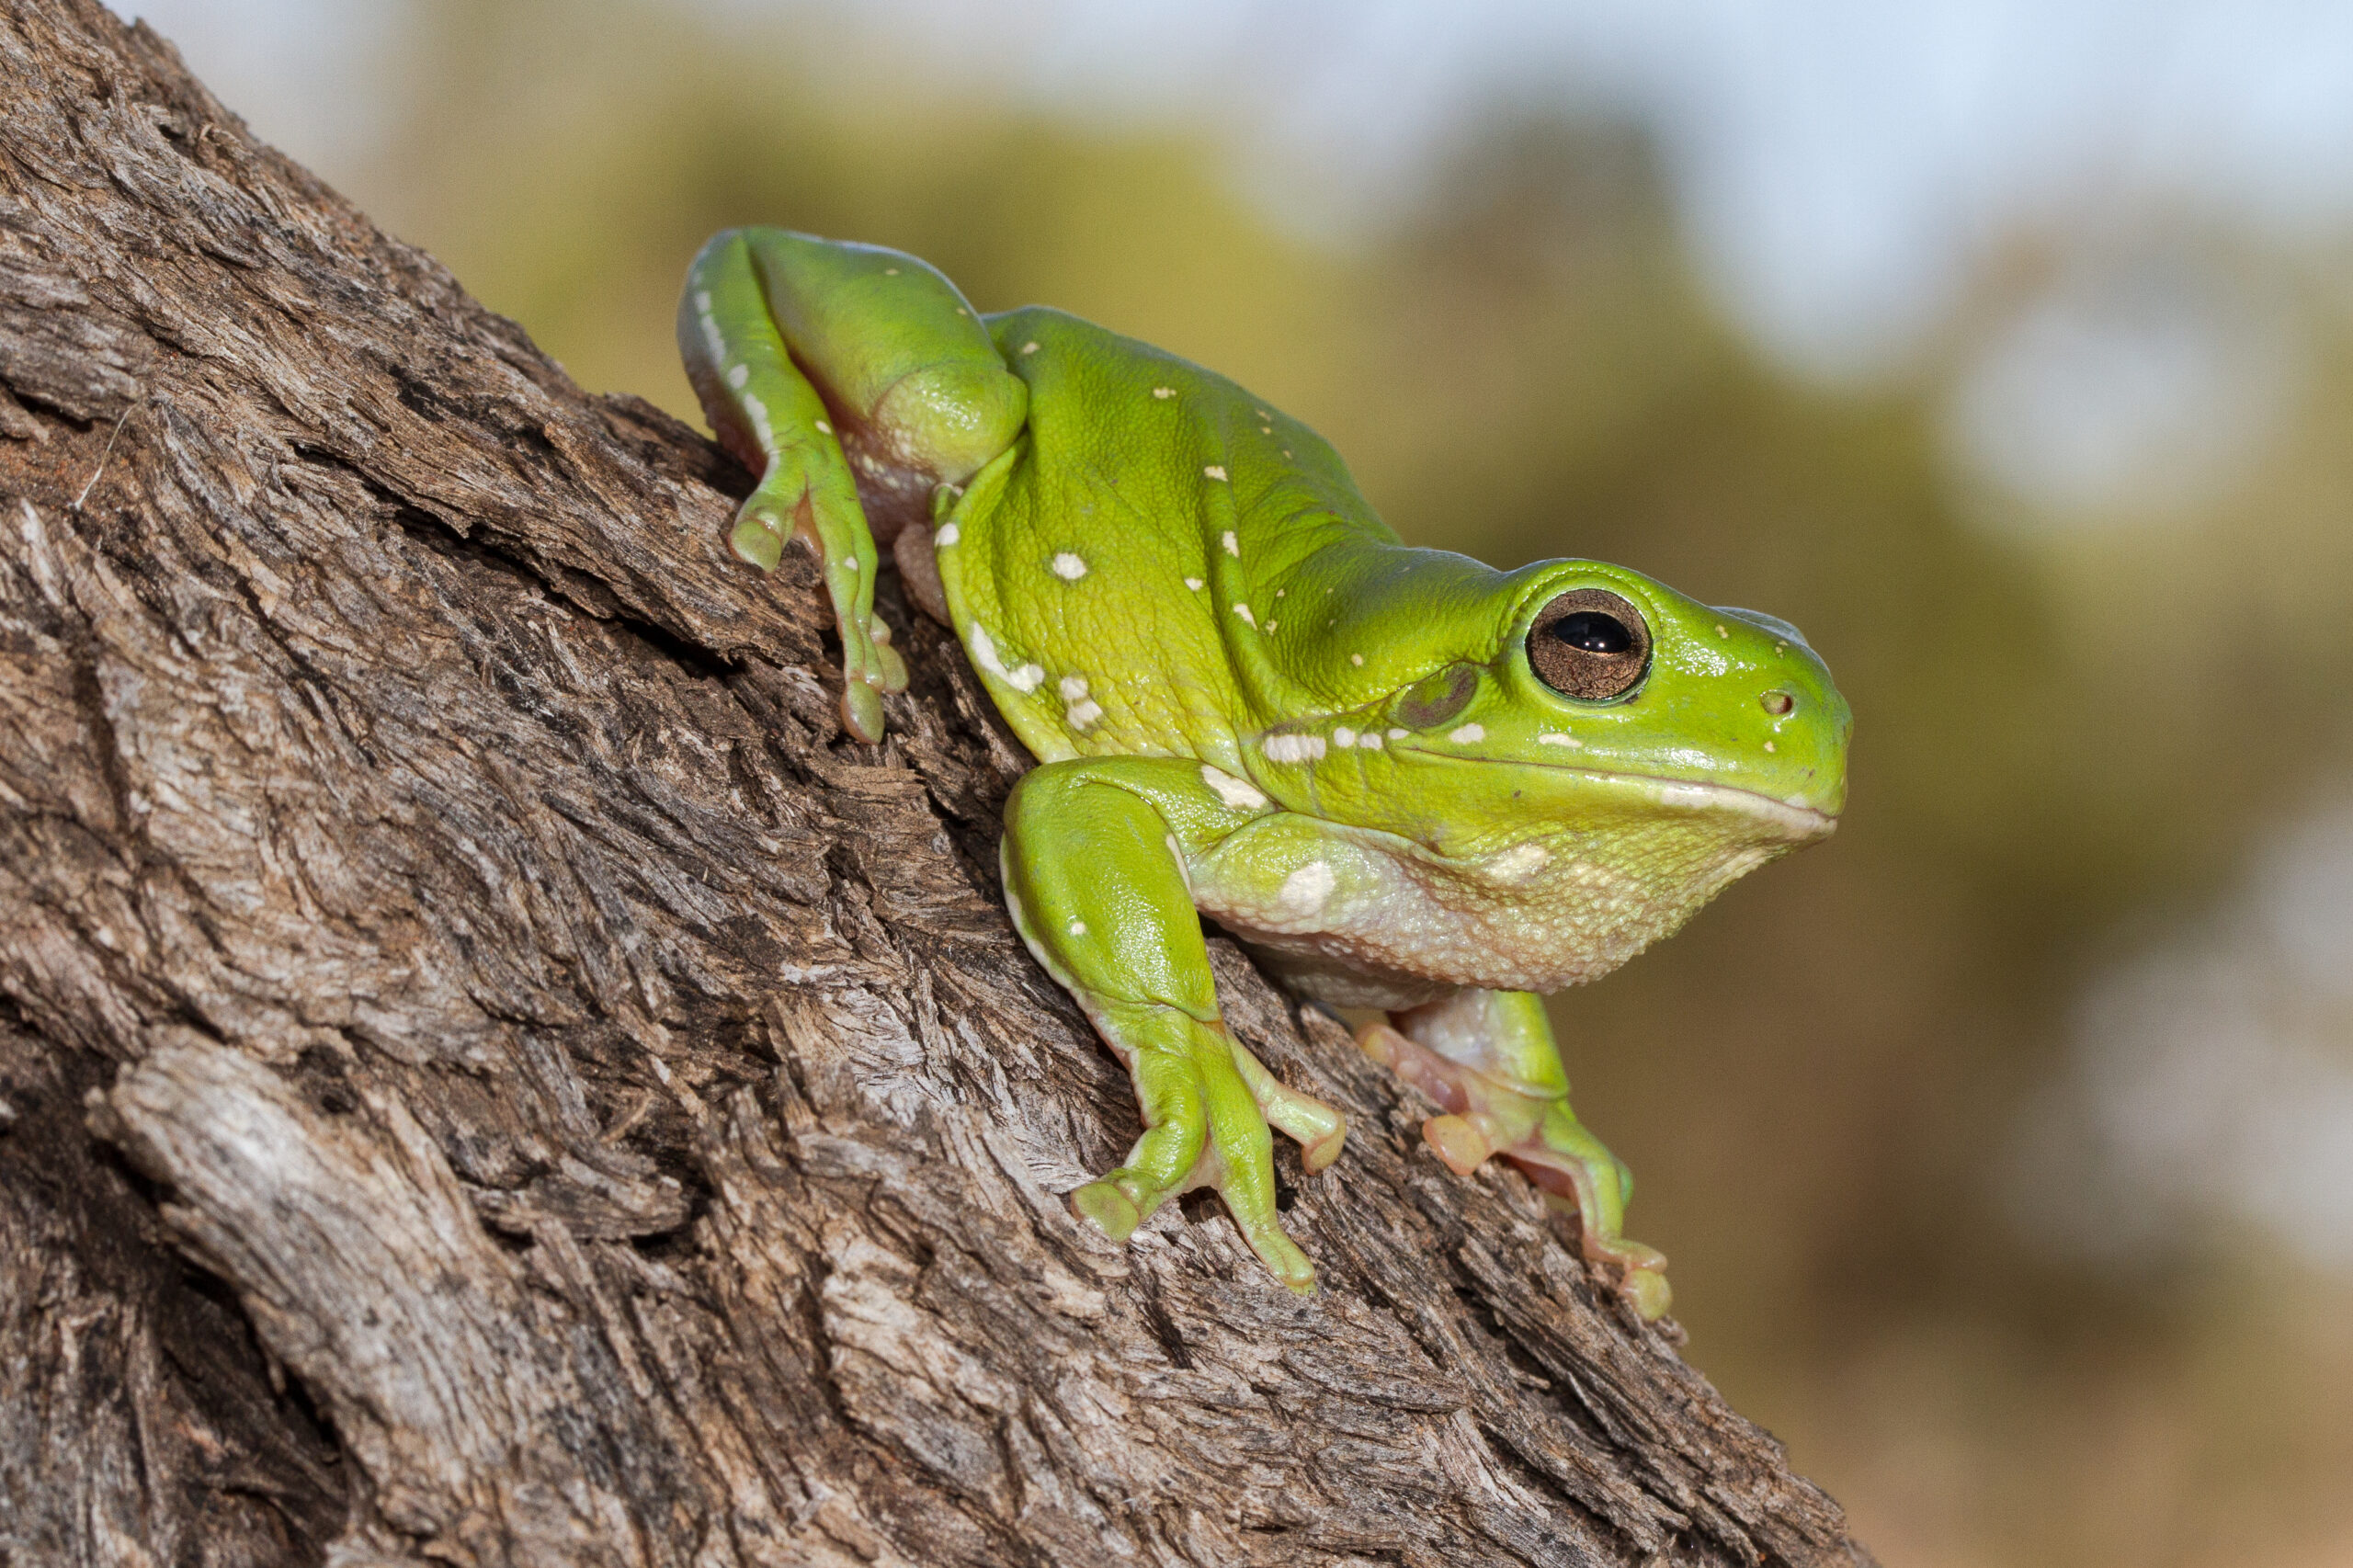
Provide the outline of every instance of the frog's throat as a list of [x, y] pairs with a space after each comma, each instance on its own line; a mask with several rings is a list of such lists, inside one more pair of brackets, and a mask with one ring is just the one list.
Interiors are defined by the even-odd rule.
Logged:
[[1790, 841], [1803, 843], [1829, 836], [1836, 829], [1837, 816], [1816, 808], [1733, 786], [1609, 769], [1576, 767], [1530, 759], [1469, 757], [1416, 747], [1395, 746], [1391, 749], [1444, 762], [1480, 766], [1505, 765], [1573, 774], [1605, 786], [1622, 785], [1644, 788], [1660, 806], [1694, 812], [1728, 811], [1779, 829]]

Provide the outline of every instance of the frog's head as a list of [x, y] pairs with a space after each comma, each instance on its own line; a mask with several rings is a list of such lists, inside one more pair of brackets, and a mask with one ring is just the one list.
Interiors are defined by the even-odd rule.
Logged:
[[[1631, 790], [1677, 811], [1686, 801], [1755, 816], [1802, 841], [1826, 835], [1844, 803], [1851, 713], [1821, 660], [1794, 626], [1754, 610], [1707, 607], [1631, 570], [1597, 562], [1556, 561], [1515, 573], [1501, 644], [1483, 670], [1443, 669], [1407, 693], [1398, 707], [1418, 736], [1450, 737], [1467, 722], [1483, 730], [1488, 758], [1579, 774], [1602, 791]], [[1461, 702], [1453, 724], [1435, 723], [1449, 700]]]
[[1574, 957], [1563, 979], [1591, 978], [1670, 931], [1738, 875], [1831, 833], [1845, 799], [1850, 712], [1824, 664], [1792, 625], [1753, 611], [1707, 607], [1634, 572], [1604, 563], [1563, 560], [1506, 574], [1485, 594], [1473, 641], [1381, 702], [1385, 755], [1361, 774], [1370, 794], [1415, 804], [1390, 824], [1462, 869], [1475, 897], [1550, 906]]

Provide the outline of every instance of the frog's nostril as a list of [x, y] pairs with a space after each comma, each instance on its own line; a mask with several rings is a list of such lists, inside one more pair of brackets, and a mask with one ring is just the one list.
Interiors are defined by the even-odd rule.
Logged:
[[1768, 713], [1776, 717], [1785, 716], [1792, 710], [1795, 705], [1795, 698], [1787, 691], [1776, 689], [1765, 692], [1760, 699], [1761, 705]]

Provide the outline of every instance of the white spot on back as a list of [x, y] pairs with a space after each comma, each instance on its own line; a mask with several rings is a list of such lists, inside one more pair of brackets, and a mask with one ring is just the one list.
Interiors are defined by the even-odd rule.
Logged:
[[1008, 684], [1025, 694], [1034, 690], [1043, 679], [1044, 672], [1040, 665], [1029, 662], [1009, 672], [1005, 677]]
[[1352, 665], [1362, 666], [1365, 663], [1365, 656], [1359, 653], [1350, 654]]
[[1234, 614], [1245, 623], [1255, 627], [1256, 623], [1252, 613], [1246, 603], [1237, 603], [1231, 607]]
[[1067, 929], [1069, 935], [1074, 937], [1083, 937], [1086, 934], [1087, 928], [1083, 920], [1074, 919], [1068, 923]]
[[898, 276], [900, 269], [894, 267], [885, 268], [883, 276]]
[[1321, 911], [1334, 889], [1336, 879], [1330, 866], [1320, 860], [1298, 868], [1286, 878], [1279, 894], [1279, 901], [1287, 913], [1299, 915], [1313, 915]]
[[844, 557], [843, 565], [844, 570], [854, 572], [859, 569], [859, 561], [854, 553]]
[[1024, 344], [1018, 353], [1024, 356], [1033, 354], [1039, 351], [1040, 346], [1036, 341], [1032, 340]]
[[1207, 465], [1203, 471], [1205, 476], [1212, 480], [1221, 481], [1225, 481], [1228, 476], [1225, 469], [1220, 465]]
[[1051, 568], [1055, 574], [1066, 581], [1074, 582], [1086, 575], [1089, 567], [1083, 558], [1073, 552], [1058, 552], [1052, 559]]
[[1084, 676], [1073, 675], [1062, 677], [1058, 683], [1058, 691], [1065, 701], [1076, 701], [1088, 697], [1089, 684]]
[[830, 435], [834, 433], [831, 426], [825, 421], [821, 419], [813, 422], [814, 428], [819, 432]]
[[1221, 538], [1222, 546], [1229, 555], [1238, 559], [1240, 554], [1237, 536], [1234, 530], [1229, 529], [1223, 531]]
[[1193, 577], [1187, 577], [1183, 580], [1188, 589], [1193, 591], [1199, 591], [1205, 586], [1203, 579]]
[[949, 547], [957, 543], [961, 536], [958, 523], [951, 521], [943, 525], [934, 536], [935, 548]]
[[1250, 810], [1264, 809], [1268, 803], [1267, 797], [1245, 781], [1235, 778], [1208, 764], [1201, 767], [1202, 780], [1228, 808]]
[[1074, 728], [1084, 730], [1089, 727], [1102, 716], [1103, 710], [1098, 704], [1090, 699], [1086, 699], [1070, 706], [1066, 710], [1066, 719]]
[[1175, 389], [1165, 386], [1156, 386], [1152, 391], [1152, 395], [1156, 399], [1166, 399], [1175, 396]]
[[1583, 743], [1574, 735], [1559, 732], [1546, 732], [1539, 734], [1538, 739], [1540, 744], [1573, 748], [1582, 748]]
[[1482, 725], [1475, 723], [1467, 723], [1449, 733], [1448, 739], [1451, 742], [1458, 744], [1474, 743], [1485, 739], [1485, 733]]

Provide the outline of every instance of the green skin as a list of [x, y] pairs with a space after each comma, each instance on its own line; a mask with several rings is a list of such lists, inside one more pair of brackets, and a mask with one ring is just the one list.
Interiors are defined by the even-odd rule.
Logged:
[[[1668, 1301], [1661, 1256], [1620, 1234], [1629, 1173], [1576, 1119], [1540, 994], [1598, 977], [1676, 928], [1733, 878], [1830, 832], [1843, 801], [1849, 710], [1794, 628], [1753, 612], [1707, 608], [1623, 567], [1564, 559], [1501, 573], [1458, 554], [1407, 548], [1376, 517], [1323, 439], [1219, 376], [1060, 312], [1031, 308], [983, 318], [928, 265], [888, 250], [756, 228], [717, 235], [692, 264], [678, 319], [688, 371], [722, 443], [762, 478], [733, 525], [735, 552], [767, 569], [796, 538], [817, 555], [844, 643], [846, 726], [871, 743], [905, 671], [871, 607], [881, 544], [890, 545], [912, 598], [955, 631], [1004, 718], [1040, 763], [1013, 792], [1001, 854], [1006, 901], [1020, 936], [1131, 1071], [1147, 1128], [1122, 1165], [1070, 1195], [1074, 1210], [1121, 1241], [1174, 1193], [1215, 1187], [1257, 1256], [1289, 1287], [1311, 1289], [1313, 1267], [1278, 1222], [1269, 1126], [1298, 1141], [1310, 1173], [1337, 1156], [1346, 1118], [1280, 1084], [1223, 1025], [1198, 915], [1209, 915], [1306, 997], [1387, 1013], [1358, 1042], [1446, 1108], [1423, 1127], [1429, 1146], [1458, 1173], [1502, 1154], [1581, 1219], [1586, 1256], [1616, 1266], [1635, 1305], [1655, 1316]], [[1574, 589], [1612, 592], [1644, 623], [1649, 658], [1631, 688], [1603, 698], [1566, 695], [1532, 661], [1540, 610]]]

